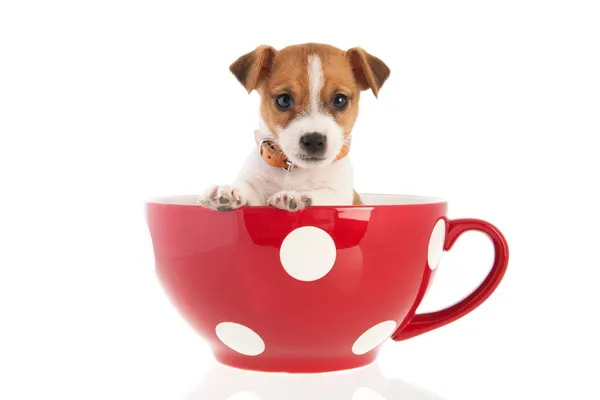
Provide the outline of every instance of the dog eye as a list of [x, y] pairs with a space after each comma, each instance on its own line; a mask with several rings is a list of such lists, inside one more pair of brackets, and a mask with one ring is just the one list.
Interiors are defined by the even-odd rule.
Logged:
[[292, 96], [286, 93], [282, 94], [281, 94], [276, 97], [275, 101], [277, 108], [281, 111], [285, 111], [289, 110], [292, 106], [293, 104], [293, 100]]
[[338, 110], [342, 110], [347, 107], [348, 101], [347, 96], [339, 93], [334, 96], [332, 103], [333, 107], [337, 109]]

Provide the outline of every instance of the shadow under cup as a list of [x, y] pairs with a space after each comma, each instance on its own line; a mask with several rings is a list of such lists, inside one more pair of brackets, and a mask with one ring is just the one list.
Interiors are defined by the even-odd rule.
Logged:
[[[153, 244], [158, 277], [171, 302], [184, 318], [210, 345], [217, 360], [225, 365], [245, 369], [279, 372], [322, 372], [361, 367], [373, 362], [382, 343], [388, 339], [403, 340], [445, 325], [469, 313], [489, 297], [501, 281], [508, 262], [508, 245], [499, 230], [485, 221], [471, 219], [447, 220], [447, 203], [439, 199], [414, 196], [378, 195], [361, 195], [366, 206], [314, 206], [299, 212], [288, 212], [268, 207], [246, 207], [230, 212], [218, 212], [197, 206], [195, 196], [168, 197], [147, 202], [147, 220]], [[470, 229], [486, 233], [494, 244], [495, 258], [493, 267], [481, 286], [459, 303], [440, 311], [415, 316], [444, 250], [449, 250], [460, 235]]]

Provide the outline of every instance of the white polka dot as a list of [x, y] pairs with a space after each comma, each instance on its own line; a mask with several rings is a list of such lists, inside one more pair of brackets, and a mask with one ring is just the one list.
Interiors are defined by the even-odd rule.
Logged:
[[439, 219], [435, 225], [432, 231], [429, 242], [428, 249], [428, 265], [432, 270], [436, 269], [440, 262], [443, 254], [445, 238], [446, 229], [446, 225], [444, 219]]
[[299, 228], [291, 232], [284, 240], [281, 246], [280, 253], [280, 259], [284, 269], [291, 276], [296, 279], [303, 281], [314, 281], [320, 279], [329, 273], [333, 266], [336, 259], [336, 247], [334, 242], [328, 233], [321, 229], [309, 226]]
[[374, 390], [370, 388], [366, 387], [360, 387], [354, 391], [352, 398], [352, 400], [385, 400], [387, 399]]
[[264, 352], [265, 348], [264, 342], [260, 336], [248, 327], [232, 322], [224, 322], [217, 325], [216, 330], [217, 337], [227, 346], [233, 350], [244, 355], [251, 356], [255, 356]]
[[396, 322], [390, 320], [378, 324], [369, 329], [360, 336], [355, 342], [352, 348], [352, 352], [356, 355], [362, 355], [374, 349], [392, 336], [395, 331], [397, 326]]

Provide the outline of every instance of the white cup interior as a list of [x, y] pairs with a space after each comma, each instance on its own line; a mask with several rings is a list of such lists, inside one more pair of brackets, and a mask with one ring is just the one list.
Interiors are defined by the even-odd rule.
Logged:
[[[433, 197], [410, 195], [380, 194], [360, 194], [360, 196], [364, 206], [382, 206], [391, 205], [393, 206], [404, 205], [429, 204], [446, 202], [442, 199]], [[181, 205], [197, 205], [198, 195], [178, 195], [176, 196], [166, 196], [154, 198], [148, 201], [151, 203], [155, 203]]]

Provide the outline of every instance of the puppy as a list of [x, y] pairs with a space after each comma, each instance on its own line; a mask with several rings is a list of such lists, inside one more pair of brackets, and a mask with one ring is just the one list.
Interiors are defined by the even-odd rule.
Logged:
[[357, 118], [360, 92], [370, 89], [376, 97], [390, 74], [390, 69], [383, 61], [357, 46], [345, 51], [329, 45], [310, 43], [285, 47], [278, 51], [272, 47], [263, 45], [237, 59], [230, 67], [231, 72], [250, 94], [254, 89], [261, 95], [259, 129], [254, 133], [258, 148], [251, 153], [232, 186], [213, 186], [200, 196], [198, 204], [219, 211], [231, 211], [243, 206], [267, 205], [289, 211], [297, 211], [313, 205], [345, 205], [360, 204], [360, 199], [355, 190], [352, 164], [348, 156], [352, 129]]

